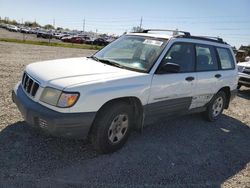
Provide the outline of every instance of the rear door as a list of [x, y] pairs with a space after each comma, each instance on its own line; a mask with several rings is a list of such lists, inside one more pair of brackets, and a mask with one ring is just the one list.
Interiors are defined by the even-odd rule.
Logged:
[[158, 69], [162, 66], [167, 63], [174, 63], [180, 65], [180, 72], [176, 73], [163, 73], [159, 74], [155, 73], [152, 79], [149, 101], [146, 110], [147, 115], [157, 117], [163, 115], [184, 111], [189, 109], [192, 100], [193, 92], [195, 91], [196, 81], [194, 47], [193, 43], [178, 43], [173, 44], [168, 51], [159, 66]]
[[218, 61], [216, 57], [216, 52], [214, 47], [210, 45], [198, 44], [196, 44], [195, 47], [196, 60], [197, 82], [197, 87], [195, 88], [194, 95], [190, 109], [193, 108], [201, 107], [208, 103], [216, 92], [220, 89], [219, 81], [222, 75], [221, 74], [219, 70], [219, 66]]

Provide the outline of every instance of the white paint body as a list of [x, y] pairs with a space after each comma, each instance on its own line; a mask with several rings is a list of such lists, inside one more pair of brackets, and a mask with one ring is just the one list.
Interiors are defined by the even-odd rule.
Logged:
[[248, 86], [250, 85], [250, 81], [247, 80], [250, 80], [250, 60], [246, 62], [242, 62], [237, 64], [239, 66], [237, 67], [242, 67], [241, 72], [239, 70], [239, 78], [243, 78], [245, 79], [244, 81], [240, 80], [239, 83], [244, 85]]
[[[120, 68], [104, 64], [88, 58], [76, 58], [62, 59], [36, 63], [28, 65], [25, 71], [40, 84], [38, 92], [33, 100], [53, 110], [60, 112], [96, 112], [107, 102], [113, 99], [124, 97], [135, 97], [139, 99], [142, 105], [145, 105], [163, 100], [174, 99], [185, 97], [193, 97], [190, 109], [203, 106], [211, 100], [212, 96], [216, 93], [223, 87], [227, 86], [232, 90], [236, 89], [238, 80], [237, 75], [237, 70], [199, 72], [185, 73], [178, 73], [157, 75], [155, 72], [165, 54], [174, 42], [192, 42], [211, 45], [215, 45], [219, 47], [228, 47], [228, 45], [201, 40], [177, 38], [172, 38], [168, 43], [165, 49], [152, 68], [149, 73], [141, 73]], [[43, 103], [39, 100], [42, 92], [45, 87], [51, 87], [65, 91], [80, 92], [80, 97], [76, 104], [69, 108], [60, 108]], [[193, 76], [196, 80], [189, 82], [184, 79], [189, 76]], [[154, 37], [159, 37], [157, 34], [139, 34]], [[215, 78], [214, 75], [218, 73], [222, 74], [222, 78]], [[162, 35], [160, 37], [170, 38], [170, 36]]]

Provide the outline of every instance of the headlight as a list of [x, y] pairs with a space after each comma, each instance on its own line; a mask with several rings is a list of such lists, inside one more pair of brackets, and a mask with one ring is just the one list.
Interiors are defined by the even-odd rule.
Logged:
[[55, 106], [57, 106], [57, 103], [62, 92], [62, 91], [52, 88], [46, 87], [43, 91], [42, 96], [41, 94], [40, 100], [45, 103]]
[[239, 66], [238, 64], [238, 72], [243, 72], [244, 68], [244, 66]]
[[75, 104], [79, 97], [79, 93], [73, 92], [66, 92], [52, 88], [46, 87], [48, 88], [45, 88], [40, 98], [41, 101], [48, 104], [55, 106], [61, 107], [64, 108], [73, 106]]

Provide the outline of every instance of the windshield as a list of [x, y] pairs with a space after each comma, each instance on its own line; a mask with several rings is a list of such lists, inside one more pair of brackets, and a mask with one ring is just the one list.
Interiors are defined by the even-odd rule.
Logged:
[[167, 39], [163, 39], [140, 36], [126, 35], [121, 37], [95, 54], [93, 58], [100, 61], [104, 63], [108, 63], [115, 66], [141, 72], [149, 72], [149, 71], [163, 50], [166, 44]]

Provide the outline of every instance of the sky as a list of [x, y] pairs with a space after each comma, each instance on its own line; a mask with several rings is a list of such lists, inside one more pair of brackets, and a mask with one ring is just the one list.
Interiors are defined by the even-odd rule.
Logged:
[[139, 26], [142, 19], [142, 28], [172, 29], [176, 29], [188, 31], [193, 35], [216, 36], [221, 37], [232, 46], [250, 45], [250, 0], [160, 0], [127, 0], [123, 1], [115, 0], [38, 0], [0, 0], [0, 15], [2, 18], [7, 17], [14, 19], [20, 22], [29, 21], [36, 21], [42, 25], [54, 23], [56, 27], [63, 27], [73, 29], [83, 30], [84, 21], [85, 19], [85, 31], [92, 31], [100, 33], [117, 34], [119, 35], [125, 32], [130, 32], [134, 26]]

